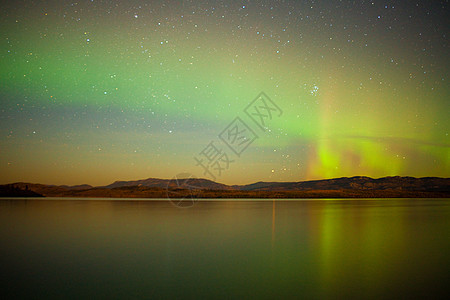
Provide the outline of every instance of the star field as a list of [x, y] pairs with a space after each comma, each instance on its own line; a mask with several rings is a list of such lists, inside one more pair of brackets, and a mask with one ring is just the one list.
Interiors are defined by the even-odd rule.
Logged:
[[235, 161], [215, 180], [232, 185], [260, 181], [292, 181], [361, 175], [376, 177], [395, 175], [450, 177], [448, 53], [449, 1], [95, 1], [17, 1], [1, 4], [0, 77], [0, 181], [4, 183], [20, 181], [60, 184], [107, 184], [115, 180], [127, 180], [152, 177], [170, 178], [181, 172], [189, 172], [199, 177], [204, 177], [194, 158], [237, 117], [254, 126], [243, 110], [262, 90], [284, 111], [281, 116], [272, 120], [268, 131], [257, 131], [258, 138], [238, 158], [229, 154]]

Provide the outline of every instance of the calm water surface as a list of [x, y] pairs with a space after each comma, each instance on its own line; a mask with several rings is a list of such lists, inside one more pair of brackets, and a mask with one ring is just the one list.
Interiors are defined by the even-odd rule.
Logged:
[[450, 199], [309, 200], [291, 201], [233, 200], [201, 201], [189, 209], [176, 208], [167, 201], [98, 200], [94, 201], [67, 199], [16, 200], [3, 198], [0, 202], [0, 278], [3, 298], [163, 298], [309, 298], [432, 298], [448, 296], [450, 267]]

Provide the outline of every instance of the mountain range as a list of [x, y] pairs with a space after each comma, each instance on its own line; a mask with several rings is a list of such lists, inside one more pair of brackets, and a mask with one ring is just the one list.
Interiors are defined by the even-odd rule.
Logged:
[[41, 195], [47, 197], [118, 197], [141, 198], [162, 198], [167, 197], [167, 190], [188, 191], [196, 197], [207, 198], [227, 197], [233, 198], [315, 198], [328, 197], [332, 198], [377, 197], [450, 197], [450, 178], [426, 177], [420, 178], [395, 176], [375, 179], [363, 176], [295, 182], [260, 182], [244, 185], [227, 185], [215, 182], [207, 179], [195, 178], [173, 180], [152, 178], [130, 181], [117, 181], [109, 185], [95, 187], [86, 184], [73, 186], [36, 184], [20, 182], [6, 185], [0, 185], [0, 196], [7, 197], [13, 196], [14, 190], [20, 198], [27, 195], [32, 196]]

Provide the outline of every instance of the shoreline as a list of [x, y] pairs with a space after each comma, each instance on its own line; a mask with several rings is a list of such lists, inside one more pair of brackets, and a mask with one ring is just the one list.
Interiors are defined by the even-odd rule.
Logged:
[[84, 190], [68, 191], [52, 193], [43, 193], [39, 195], [35, 195], [25, 196], [21, 194], [17, 195], [1, 195], [0, 198], [32, 198], [36, 197], [43, 198], [51, 197], [70, 198], [140, 198], [145, 199], [178, 198], [210, 199], [212, 198], [219, 199], [223, 198], [234, 199], [317, 199], [321, 198], [338, 199], [350, 199], [359, 198], [363, 199], [378, 198], [450, 198], [450, 192], [409, 191], [393, 190], [315, 190], [293, 191], [242, 191], [232, 190], [228, 191], [220, 190], [185, 190], [181, 189], [173, 190], [168, 190], [160, 188], [150, 188], [136, 187], [136, 189], [122, 188], [107, 189], [99, 188]]

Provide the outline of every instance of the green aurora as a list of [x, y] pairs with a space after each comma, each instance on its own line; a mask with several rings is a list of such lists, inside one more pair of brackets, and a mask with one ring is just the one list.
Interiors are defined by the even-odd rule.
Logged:
[[[229, 184], [242, 184], [257, 181], [292, 181], [361, 175], [376, 177], [400, 175], [449, 177], [450, 173], [448, 54], [448, 3], [412, 5], [405, 3], [352, 3], [301, 1], [270, 2], [266, 1], [149, 1], [81, 1], [77, 3], [62, 1], [36, 3], [26, 2], [2, 4], [0, 55], [0, 181], [4, 183], [21, 181], [60, 184], [82, 184], [104, 185], [116, 180], [128, 180], [152, 177], [170, 178], [181, 172], [189, 172], [198, 177], [206, 177], [193, 158], [213, 140], [226, 151], [226, 146], [219, 143], [218, 134], [236, 117], [241, 117], [260, 137], [239, 157], [228, 155], [235, 161], [215, 180]], [[243, 110], [262, 90], [284, 111], [280, 117], [274, 117], [267, 132], [258, 131]]]

